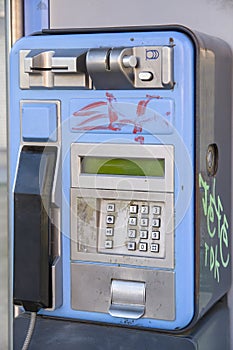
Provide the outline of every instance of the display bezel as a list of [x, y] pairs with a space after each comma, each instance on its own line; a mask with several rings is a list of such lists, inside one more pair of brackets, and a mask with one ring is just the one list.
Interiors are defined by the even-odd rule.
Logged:
[[[71, 146], [71, 179], [72, 187], [83, 188], [104, 189], [133, 191], [162, 192], [174, 192], [174, 145], [150, 145], [114, 143], [73, 143]], [[82, 171], [82, 159], [85, 157], [99, 157], [115, 159], [121, 158], [126, 159], [130, 159], [134, 161], [138, 159], [148, 160], [150, 162], [156, 159], [164, 159], [164, 176], [146, 176], [124, 175], [87, 173]]]

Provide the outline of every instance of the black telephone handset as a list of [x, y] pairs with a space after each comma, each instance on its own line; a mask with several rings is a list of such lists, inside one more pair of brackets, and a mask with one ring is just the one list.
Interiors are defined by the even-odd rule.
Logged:
[[51, 307], [52, 299], [51, 272], [50, 241], [50, 236], [51, 224], [50, 220], [51, 200], [51, 195], [54, 177], [57, 152], [56, 147], [48, 146], [24, 146], [21, 151], [14, 193], [14, 278], [13, 296], [15, 305], [22, 305], [26, 311], [36, 312], [41, 308], [47, 308]]

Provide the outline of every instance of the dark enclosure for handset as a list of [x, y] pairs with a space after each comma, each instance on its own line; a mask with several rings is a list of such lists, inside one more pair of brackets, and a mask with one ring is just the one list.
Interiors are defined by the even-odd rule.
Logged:
[[46, 308], [51, 307], [52, 300], [51, 277], [50, 235], [51, 231], [50, 213], [51, 209], [51, 196], [55, 169], [57, 148], [49, 146], [24, 146], [20, 154], [18, 169], [14, 193], [14, 278], [13, 296], [15, 305], [22, 305], [28, 311], [33, 311], [37, 312], [40, 308]]

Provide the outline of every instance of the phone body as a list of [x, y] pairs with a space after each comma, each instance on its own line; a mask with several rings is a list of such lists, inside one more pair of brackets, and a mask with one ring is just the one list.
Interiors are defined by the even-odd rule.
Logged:
[[[39, 304], [43, 315], [135, 327], [179, 331], [191, 326], [218, 300], [228, 291], [231, 281], [230, 233], [231, 193], [231, 52], [227, 44], [220, 40], [190, 30], [181, 26], [155, 26], [155, 27], [78, 30], [72, 32], [47, 31], [42, 34], [23, 38], [16, 43], [11, 52], [11, 108], [10, 132], [11, 144], [10, 179], [11, 193], [16, 192], [15, 181], [19, 173], [20, 155], [25, 147], [56, 148], [56, 158], [47, 190], [50, 208], [56, 208], [55, 232], [56, 250], [47, 264], [53, 272], [45, 278], [51, 281], [44, 283], [42, 273], [38, 284], [47, 290], [50, 302]], [[11, 196], [11, 221], [17, 216]], [[40, 250], [49, 254], [50, 242], [48, 237], [48, 244]], [[24, 280], [23, 267], [17, 273], [17, 278]], [[15, 297], [18, 304], [24, 297]], [[12, 236], [15, 227], [12, 223]]]

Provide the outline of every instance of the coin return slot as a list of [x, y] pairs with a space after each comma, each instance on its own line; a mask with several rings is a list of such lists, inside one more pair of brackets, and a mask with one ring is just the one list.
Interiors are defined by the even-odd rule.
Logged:
[[111, 289], [111, 304], [109, 310], [110, 315], [117, 317], [129, 318], [133, 319], [137, 319], [143, 316], [145, 312], [145, 283], [141, 282], [136, 282], [117, 280], [112, 280]]

